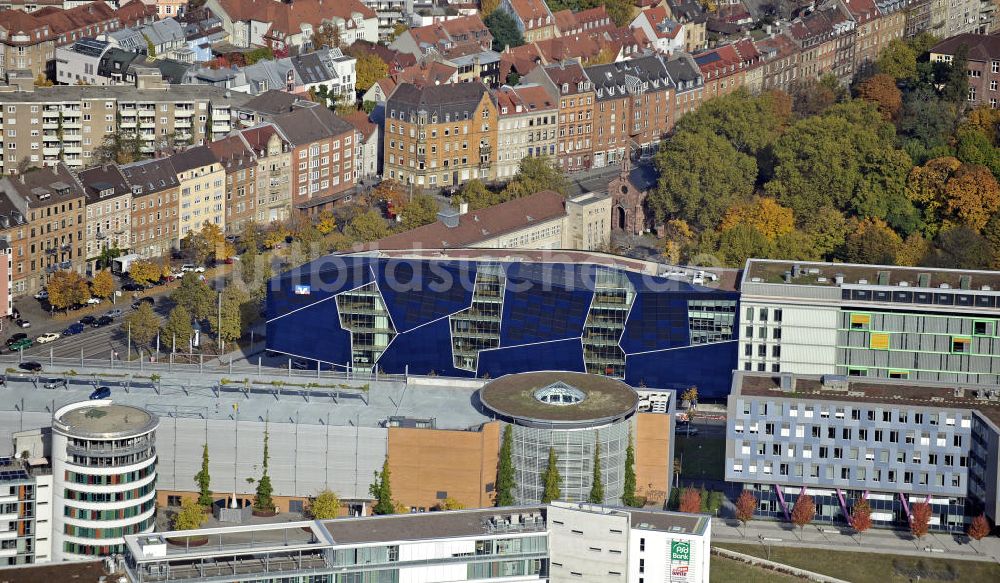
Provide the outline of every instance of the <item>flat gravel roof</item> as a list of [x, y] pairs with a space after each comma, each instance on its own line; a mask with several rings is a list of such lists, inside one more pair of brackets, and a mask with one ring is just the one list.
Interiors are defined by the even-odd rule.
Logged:
[[82, 437], [99, 437], [138, 434], [152, 430], [156, 425], [156, 418], [148, 412], [142, 409], [126, 405], [112, 404], [104, 405], [85, 406], [71, 410], [62, 415], [58, 419], [65, 427], [68, 433]]
[[[605, 422], [635, 413], [639, 396], [633, 388], [621, 381], [602, 376], [583, 373], [551, 371], [522, 373], [503, 376], [486, 384], [480, 391], [480, 399], [486, 407], [503, 416], [521, 420], [558, 424], [578, 425], [583, 422]], [[584, 398], [578, 402], [569, 404], [552, 404], [543, 402], [536, 397], [536, 392], [552, 385], [565, 385], [582, 393]]]

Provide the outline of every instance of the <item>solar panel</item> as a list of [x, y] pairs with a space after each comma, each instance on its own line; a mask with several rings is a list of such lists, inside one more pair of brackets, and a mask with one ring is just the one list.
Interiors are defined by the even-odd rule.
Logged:
[[13, 461], [13, 458], [7, 457], [0, 457], [0, 466], [8, 466], [12, 465]]

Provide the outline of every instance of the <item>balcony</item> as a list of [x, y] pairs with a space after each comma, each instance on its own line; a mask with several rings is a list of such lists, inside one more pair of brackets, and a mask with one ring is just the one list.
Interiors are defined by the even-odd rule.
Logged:
[[56, 146], [52, 147], [43, 147], [43, 156], [58, 156], [61, 150], [60, 146]]
[[194, 109], [183, 109], [175, 108], [174, 113], [175, 117], [179, 117], [190, 118], [195, 114]]

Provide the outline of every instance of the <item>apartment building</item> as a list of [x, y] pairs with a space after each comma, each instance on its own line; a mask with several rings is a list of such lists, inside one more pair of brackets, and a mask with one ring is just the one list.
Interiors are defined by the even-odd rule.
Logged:
[[996, 272], [779, 261], [750, 259], [744, 271], [741, 286], [742, 325], [739, 352], [741, 370], [946, 382], [995, 386], [1000, 382], [1000, 284], [1000, 276]]
[[594, 144], [593, 167], [600, 167], [620, 164], [634, 147], [646, 155], [655, 151], [661, 138], [673, 128], [674, 85], [661, 55], [652, 55], [615, 63], [588, 67], [585, 71], [595, 91], [594, 120]]
[[357, 133], [353, 126], [342, 119], [327, 108], [308, 102], [298, 102], [289, 111], [273, 116], [271, 120], [291, 146], [291, 194], [293, 207], [311, 214], [317, 214], [323, 210], [334, 206], [347, 197], [351, 195], [356, 184], [354, 153]]
[[495, 177], [498, 114], [496, 105], [486, 87], [480, 81], [455, 85], [419, 87], [406, 83], [399, 85], [387, 101], [386, 107], [384, 160], [385, 176], [416, 187], [438, 188], [460, 185], [471, 179], [491, 180]]
[[226, 172], [219, 160], [208, 146], [197, 146], [171, 156], [171, 164], [176, 172], [179, 185], [178, 235], [181, 240], [192, 231], [198, 231], [206, 223], [211, 223], [225, 231], [225, 192]]
[[961, 34], [938, 43], [930, 51], [930, 61], [950, 63], [959, 47], [965, 45], [968, 50], [967, 62], [968, 80], [968, 101], [971, 108], [986, 105], [997, 109], [1000, 96], [1000, 37], [991, 35], [969, 34]]
[[786, 34], [776, 34], [757, 42], [756, 45], [763, 61], [762, 72], [762, 90], [767, 91], [776, 89], [789, 92], [798, 78], [798, 67], [799, 51], [797, 46]]
[[930, 15], [929, 30], [939, 38], [948, 38], [962, 34], [979, 32], [981, 7], [985, 3], [980, 0], [930, 0]]
[[178, 174], [171, 162], [171, 158], [159, 158], [121, 166], [120, 170], [130, 185], [132, 197], [131, 240], [130, 251], [148, 259], [166, 256], [171, 250], [179, 247], [179, 187]]
[[225, 172], [225, 234], [230, 235], [238, 234], [248, 221], [253, 220], [256, 212], [254, 203], [257, 199], [256, 187], [257, 181], [257, 162], [255, 154], [244, 142], [238, 133], [208, 144], [207, 146], [218, 160]]
[[[556, 502], [546, 505], [523, 506], [273, 524], [236, 526], [126, 537], [125, 570], [130, 583], [159, 582], [167, 571], [172, 581], [192, 583], [236, 568], [243, 581], [260, 582], [305, 575], [319, 580], [369, 581], [480, 581], [484, 582], [570, 580], [588, 583], [639, 583], [643, 581], [683, 581], [687, 583], [708, 583], [710, 572], [711, 519], [703, 515]], [[217, 548], [174, 546], [167, 553], [168, 542], [195, 536], [221, 541]], [[282, 546], [262, 546], [253, 540], [285, 540]]]
[[45, 458], [38, 457], [24, 458], [5, 456], [0, 458], [0, 510], [4, 518], [0, 523], [0, 567], [29, 565], [51, 561], [52, 515], [51, 503], [53, 478], [51, 468]]
[[83, 38], [92, 37], [122, 28], [121, 22], [113, 9], [101, 0], [65, 10], [53, 7], [34, 13], [17, 10], [0, 11], [0, 76], [12, 70], [29, 70], [32, 78], [39, 76], [54, 78], [53, 62], [56, 47], [70, 45]]
[[522, 158], [533, 157], [547, 156], [555, 160], [557, 135], [557, 118], [558, 106], [545, 89], [539, 85], [527, 84], [514, 87], [504, 86], [495, 92], [499, 117], [497, 144], [497, 160], [496, 179], [508, 180], [517, 174]]
[[850, 525], [851, 508], [861, 498], [868, 500], [874, 525], [906, 528], [913, 504], [928, 503], [932, 509], [930, 529], [963, 533], [967, 521], [983, 512], [994, 521], [998, 517], [997, 482], [1000, 393], [995, 387], [972, 388], [960, 383], [915, 382], [911, 380], [861, 379], [836, 375], [817, 376], [788, 373], [736, 372], [728, 402], [725, 479], [752, 491], [759, 501], [758, 514], [764, 517], [788, 520], [796, 499], [804, 493], [814, 497], [817, 521]]
[[665, 65], [675, 85], [675, 97], [673, 109], [675, 122], [685, 114], [696, 110], [705, 98], [704, 80], [698, 65], [690, 55], [685, 53], [681, 53], [666, 61]]
[[3, 213], [12, 219], [10, 227], [5, 230], [12, 252], [14, 295], [33, 294], [42, 288], [51, 274], [61, 270], [85, 271], [85, 191], [64, 163], [49, 168], [16, 176], [8, 176], [0, 180], [0, 199], [9, 210]]
[[931, 24], [931, 9], [936, 0], [906, 0], [903, 11], [905, 16], [904, 31], [904, 36], [907, 38], [913, 37], [921, 32], [928, 31]]
[[793, 20], [789, 28], [789, 35], [800, 48], [799, 77], [804, 80], [816, 80], [828, 74], [834, 75], [843, 84], [850, 82], [854, 72], [855, 57], [854, 55], [856, 22], [836, 5], [830, 5]]
[[16, 173], [20, 164], [31, 166], [50, 166], [62, 163], [75, 170], [100, 163], [99, 150], [107, 137], [117, 134], [128, 137], [138, 133], [142, 141], [142, 151], [148, 155], [169, 144], [196, 144], [223, 137], [237, 126], [233, 111], [250, 99], [249, 95], [228, 92], [223, 88], [195, 85], [166, 85], [158, 76], [154, 79], [138, 76], [134, 86], [99, 87], [70, 85], [36, 88], [31, 78], [8, 75], [9, 91], [0, 91], [0, 129], [3, 133], [1, 168], [4, 174]]
[[103, 251], [113, 249], [128, 250], [131, 246], [132, 189], [119, 168], [114, 165], [102, 165], [80, 172], [77, 177], [85, 192], [86, 224], [86, 248], [85, 255], [90, 271], [96, 268], [96, 261]]
[[403, 32], [389, 45], [390, 49], [410, 54], [419, 59], [425, 57], [431, 52], [442, 53], [456, 46], [471, 43], [475, 44], [482, 50], [487, 51], [492, 49], [493, 35], [483, 22], [479, 14], [472, 14], [424, 26], [409, 29]]
[[[255, 215], [245, 218], [263, 224], [286, 220], [290, 216], [292, 209], [292, 147], [276, 125], [268, 123], [241, 131], [240, 135], [246, 144], [255, 154], [257, 161], [256, 205], [248, 199], [247, 205], [255, 208]], [[232, 219], [236, 229], [241, 229], [240, 224], [243, 216], [238, 202]], [[227, 213], [227, 229], [230, 220]], [[227, 199], [227, 210], [230, 203]]]
[[524, 77], [528, 82], [540, 84], [547, 90], [553, 101], [558, 103], [558, 123], [557, 162], [564, 171], [576, 171], [593, 167], [593, 151], [595, 90], [592, 83], [581, 65], [574, 61], [564, 62], [558, 64], [536, 68]]
[[343, 118], [353, 126], [357, 132], [355, 155], [355, 174], [359, 182], [373, 180], [378, 175], [380, 166], [379, 153], [382, 143], [382, 129], [379, 124], [371, 120], [369, 114], [358, 110]]
[[542, 0], [502, 0], [498, 7], [513, 18], [526, 43], [541, 41], [559, 36], [559, 31], [552, 13], [547, 4]]
[[906, 26], [905, 1], [901, 0], [850, 0], [843, 2], [843, 6], [856, 23], [855, 58], [855, 70], [871, 67], [877, 59], [878, 55], [892, 39], [903, 37]]
[[374, 11], [357, 0], [339, 0], [325, 3], [321, 0], [298, 0], [295, 4], [257, 0], [208, 0], [204, 6], [221, 21], [221, 25], [234, 45], [241, 48], [256, 46], [266, 46], [283, 55], [312, 48], [312, 34], [325, 25], [335, 25], [340, 34], [342, 46], [347, 46], [360, 39], [374, 43], [378, 41], [378, 17]]

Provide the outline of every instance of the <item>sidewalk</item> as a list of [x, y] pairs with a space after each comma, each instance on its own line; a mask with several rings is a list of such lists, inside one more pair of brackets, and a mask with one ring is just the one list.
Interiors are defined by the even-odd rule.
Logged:
[[908, 532], [883, 529], [872, 529], [859, 536], [851, 536], [852, 531], [849, 527], [816, 524], [805, 527], [801, 532], [788, 523], [754, 520], [747, 525], [745, 538], [742, 528], [736, 520], [715, 518], [713, 522], [712, 543], [723, 542], [809, 548], [850, 552], [868, 552], [938, 558], [1000, 562], [1000, 538], [992, 536], [970, 544], [964, 535], [947, 533], [930, 533], [918, 542]]

